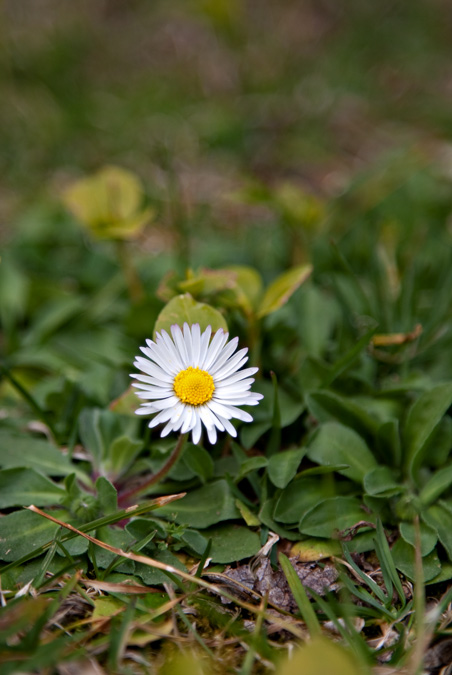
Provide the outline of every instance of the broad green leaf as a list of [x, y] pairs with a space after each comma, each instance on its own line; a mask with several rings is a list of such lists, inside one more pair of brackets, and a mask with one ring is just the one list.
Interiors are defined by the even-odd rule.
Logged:
[[430, 436], [423, 451], [424, 463], [432, 467], [441, 468], [447, 463], [452, 445], [452, 417], [446, 414], [440, 421]]
[[268, 458], [261, 456], [254, 456], [246, 459], [241, 463], [239, 473], [236, 479], [238, 481], [243, 479], [247, 474], [251, 472], [256, 471], [267, 466], [268, 462]]
[[399, 494], [405, 490], [404, 486], [397, 482], [395, 477], [397, 473], [386, 466], [377, 466], [370, 470], [364, 477], [364, 488], [367, 494], [373, 496], [388, 497]]
[[206, 483], [213, 475], [214, 464], [211, 456], [203, 447], [191, 444], [186, 445], [183, 455], [182, 460], [197, 477], [199, 477], [202, 483]]
[[267, 470], [270, 479], [275, 486], [279, 488], [285, 488], [291, 480], [295, 477], [300, 463], [303, 457], [306, 453], [306, 448], [298, 448], [280, 452], [269, 458]]
[[[430, 553], [435, 548], [438, 538], [436, 530], [422, 522], [419, 524], [421, 551], [422, 558]], [[412, 545], [414, 547], [416, 544], [416, 534], [414, 524], [407, 522], [401, 522], [399, 525], [399, 530], [401, 535], [405, 542]]]
[[286, 272], [279, 277], [269, 285], [265, 292], [258, 311], [257, 316], [261, 318], [281, 308], [289, 299], [296, 290], [300, 287], [302, 283], [308, 279], [312, 272], [312, 265], [301, 265]]
[[422, 512], [421, 516], [423, 521], [437, 532], [440, 541], [446, 550], [449, 557], [452, 561], [452, 514], [442, 503], [435, 505], [431, 505], [427, 510]]
[[[395, 565], [405, 576], [414, 581], [416, 577], [415, 554], [415, 548], [402, 538], [396, 541], [391, 550], [393, 560]], [[440, 574], [441, 570], [441, 564], [436, 551], [432, 551], [430, 554], [422, 558], [424, 581], [426, 583], [432, 580]]]
[[[135, 574], [146, 584], [150, 586], [166, 583], [172, 584], [167, 574], [160, 570], [151, 567], [142, 563], [135, 563]], [[177, 556], [176, 556], [167, 549], [160, 550], [156, 547], [152, 552], [151, 558], [172, 566], [186, 573], [187, 569]]]
[[98, 501], [100, 509], [104, 515], [115, 513], [118, 509], [117, 498], [117, 490], [106, 477], [100, 476], [96, 482], [96, 488], [98, 497]]
[[84, 447], [93, 459], [93, 463], [97, 469], [100, 469], [101, 462], [106, 450], [101, 428], [101, 410], [97, 408], [84, 408], [80, 414], [78, 423], [81, 440]]
[[275, 675], [324, 675], [328, 673], [336, 675], [370, 675], [370, 669], [353, 652], [349, 651], [341, 645], [322, 637], [318, 637], [299, 647], [289, 657], [281, 662], [275, 671]]
[[[106, 569], [111, 563], [117, 559], [121, 560], [121, 564], [114, 568], [118, 571], [126, 573], [133, 573], [135, 568], [134, 561], [119, 557], [114, 553], [93, 544], [89, 553], [91, 559], [95, 558], [96, 564], [99, 568]], [[114, 547], [126, 550], [131, 546], [134, 540], [127, 530], [116, 527], [101, 527], [96, 532], [96, 538]]]
[[298, 531], [288, 529], [282, 526], [281, 524], [276, 522], [273, 517], [273, 513], [275, 509], [275, 498], [267, 499], [263, 502], [258, 515], [261, 522], [268, 527], [270, 531], [277, 533], [282, 538], [291, 541], [295, 541], [299, 539], [299, 535]]
[[375, 458], [360, 435], [350, 428], [335, 422], [327, 422], [320, 427], [308, 449], [308, 457], [313, 461], [322, 465], [337, 464], [346, 464], [350, 467], [339, 472], [354, 481], [362, 483], [365, 474], [377, 466]]
[[274, 515], [275, 520], [285, 523], [298, 523], [301, 517], [314, 506], [328, 497], [332, 497], [332, 488], [328, 481], [316, 478], [301, 478], [291, 482], [282, 492], [277, 500]]
[[339, 496], [326, 499], [312, 508], [300, 518], [299, 530], [303, 534], [325, 538], [335, 537], [339, 533], [351, 528], [361, 521], [372, 521], [372, 517], [363, 510], [359, 500], [354, 497]]
[[7, 468], [23, 467], [32, 468], [48, 476], [64, 476], [75, 472], [76, 468], [62, 452], [57, 447], [46, 440], [23, 434], [21, 435], [4, 430], [0, 431], [0, 467]]
[[235, 505], [235, 499], [231, 492], [227, 482], [223, 480], [218, 480], [191, 492], [185, 497], [172, 504], [159, 509], [159, 516], [164, 516], [179, 523], [198, 528], [206, 528], [219, 522], [241, 517]]
[[404, 466], [409, 475], [413, 476], [421, 465], [423, 457], [423, 451], [430, 436], [452, 403], [452, 381], [436, 386], [430, 390], [421, 394], [411, 407], [408, 413], [404, 429]]
[[171, 326], [176, 324], [182, 326], [186, 322], [190, 325], [198, 323], [202, 332], [210, 325], [212, 328], [212, 332], [216, 332], [220, 328], [227, 332], [228, 328], [225, 319], [219, 311], [209, 305], [195, 301], [189, 293], [174, 297], [162, 310], [157, 319], [154, 330], [154, 334], [163, 330], [170, 334]]
[[59, 503], [64, 499], [66, 492], [50, 480], [33, 469], [23, 468], [13, 468], [11, 469], [0, 470], [0, 508], [8, 508], [14, 506], [28, 506], [32, 504], [38, 506], [42, 506]]
[[365, 408], [354, 401], [353, 399], [338, 395], [328, 391], [310, 392], [306, 398], [308, 408], [312, 415], [321, 421], [328, 421], [334, 418], [343, 424], [352, 428], [364, 435], [375, 434], [379, 426], [378, 420], [374, 416], [369, 414]]
[[0, 559], [7, 561], [14, 561], [38, 549], [44, 544], [52, 540], [55, 534], [58, 529], [58, 525], [37, 514], [27, 510], [12, 512], [0, 518]]
[[259, 535], [254, 531], [242, 526], [230, 524], [227, 524], [216, 527], [212, 527], [204, 531], [202, 535], [213, 540], [209, 555], [213, 562], [220, 563], [229, 563], [253, 556], [258, 552], [261, 546]]
[[125, 435], [123, 435], [116, 438], [107, 450], [107, 457], [102, 463], [103, 468], [113, 480], [123, 474], [133, 462], [143, 447], [143, 442], [132, 439]]
[[437, 470], [425, 484], [419, 493], [419, 497], [423, 505], [427, 506], [432, 503], [446, 490], [452, 485], [452, 465]]

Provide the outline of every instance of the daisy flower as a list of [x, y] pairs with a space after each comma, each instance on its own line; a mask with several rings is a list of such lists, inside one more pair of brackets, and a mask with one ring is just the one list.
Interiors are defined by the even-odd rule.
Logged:
[[137, 396], [144, 401], [136, 413], [146, 415], [157, 413], [148, 426], [152, 428], [163, 423], [162, 437], [176, 430], [182, 433], [192, 432], [193, 443], [199, 443], [203, 424], [206, 429], [210, 443], [214, 444], [217, 439], [217, 431], [227, 431], [233, 438], [238, 434], [230, 421], [233, 417], [244, 422], [252, 422], [251, 415], [237, 407], [243, 405], [257, 405], [263, 395], [249, 391], [258, 368], [240, 369], [248, 359], [246, 347], [235, 353], [238, 343], [237, 337], [228, 342], [229, 334], [219, 329], [211, 340], [212, 330], [210, 326], [202, 333], [199, 324], [189, 325], [185, 322], [182, 330], [179, 325], [171, 325], [171, 336], [164, 330], [156, 334], [156, 341], [146, 340], [147, 346], [140, 348], [145, 357], [137, 356], [133, 365], [144, 374], [131, 374], [137, 381], [132, 384], [139, 389]]

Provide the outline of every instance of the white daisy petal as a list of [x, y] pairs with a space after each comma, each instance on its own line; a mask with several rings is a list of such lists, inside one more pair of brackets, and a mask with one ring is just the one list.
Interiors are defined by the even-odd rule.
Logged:
[[216, 442], [217, 438], [217, 432], [215, 426], [213, 426], [215, 427], [207, 428], [208, 439], [209, 437], [209, 441], [213, 446]]
[[192, 327], [192, 360], [191, 365], [194, 367], [198, 366], [200, 356], [201, 342], [201, 335], [200, 328], [199, 324], [194, 324]]
[[189, 357], [183, 334], [181, 329], [179, 325], [171, 325], [171, 333], [176, 346], [181, 358], [184, 368], [188, 367], [190, 365], [189, 361]]
[[184, 344], [186, 348], [187, 352], [187, 365], [193, 366], [193, 354], [192, 337], [190, 329], [187, 323], [184, 323], [183, 330], [183, 334]]
[[[212, 375], [218, 371], [228, 360], [232, 355], [236, 349], [238, 342], [238, 338], [235, 338], [229, 342], [217, 356], [214, 361], [209, 367], [209, 371]], [[242, 356], [247, 353], [248, 350], [245, 348], [239, 352]]]
[[200, 367], [210, 372], [210, 367], [225, 344], [227, 342], [228, 334], [223, 331], [223, 329], [219, 329], [215, 334], [204, 358], [200, 364]]
[[[253, 375], [258, 372], [258, 368], [254, 367], [252, 368], [248, 368], [238, 372], [228, 377], [219, 378], [216, 374], [215, 380], [219, 385], [220, 381], [222, 385], [230, 384], [236, 382], [243, 380]], [[254, 382], [254, 378], [252, 378], [251, 382]]]
[[222, 379], [231, 374], [240, 368], [248, 359], [247, 353], [248, 349], [243, 349], [238, 352], [225, 363], [220, 365], [214, 364], [213, 370], [209, 371], [213, 375], [215, 375], [218, 379]]
[[211, 328], [209, 325], [206, 330], [201, 334], [200, 345], [200, 352], [198, 362], [194, 364], [202, 369], [204, 366], [204, 361], [206, 357], [210, 340], [211, 334]]
[[202, 426], [200, 416], [199, 418], [199, 413], [195, 410], [195, 415], [196, 417], [194, 426], [192, 430], [192, 440], [194, 444], [198, 444], [201, 437]]
[[162, 361], [164, 363], [168, 363], [171, 367], [171, 373], [173, 374], [178, 372], [185, 367], [182, 357], [175, 345], [166, 331], [162, 330], [161, 333], [160, 343], [159, 345], [162, 352], [166, 352], [166, 356], [163, 356]]
[[218, 416], [219, 421], [220, 420], [224, 427], [226, 432], [229, 433], [232, 437], [236, 437], [237, 436], [237, 432], [235, 428], [229, 420], [220, 416]]
[[248, 359], [246, 348], [236, 352], [238, 337], [228, 342], [229, 335], [220, 328], [211, 340], [212, 331], [210, 325], [202, 334], [199, 324], [189, 326], [186, 322], [182, 328], [177, 325], [171, 326], [171, 335], [164, 330], [156, 334], [156, 341], [146, 340], [146, 346], [140, 348], [144, 356], [137, 356], [133, 364], [140, 372], [132, 375], [137, 396], [142, 402], [136, 414], [153, 416], [148, 426], [152, 428], [162, 424], [161, 437], [167, 436], [172, 432], [191, 433], [193, 443], [199, 443], [204, 425], [210, 444], [216, 443], [218, 432], [226, 432], [235, 437], [238, 433], [230, 421], [233, 417], [243, 422], [253, 421], [251, 415], [237, 406], [257, 404], [263, 397], [260, 393], [250, 391], [257, 368], [240, 369]]

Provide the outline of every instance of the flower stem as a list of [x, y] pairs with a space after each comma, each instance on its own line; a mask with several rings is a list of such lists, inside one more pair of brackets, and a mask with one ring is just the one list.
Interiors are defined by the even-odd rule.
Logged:
[[169, 472], [180, 456], [186, 442], [188, 434], [180, 434], [177, 444], [166, 462], [157, 472], [143, 482], [137, 485], [128, 491], [120, 493], [119, 496], [118, 503], [122, 505], [131, 499], [130, 498], [142, 492], [152, 486], [160, 482]]

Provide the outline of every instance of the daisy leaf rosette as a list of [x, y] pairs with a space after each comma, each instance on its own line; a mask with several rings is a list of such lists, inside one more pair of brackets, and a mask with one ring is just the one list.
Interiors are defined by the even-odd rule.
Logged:
[[201, 438], [202, 426], [206, 428], [210, 444], [216, 443], [218, 431], [225, 431], [234, 437], [238, 434], [230, 420], [237, 419], [243, 422], [252, 422], [252, 416], [237, 406], [257, 405], [262, 398], [262, 394], [250, 391], [258, 367], [241, 369], [248, 359], [246, 347], [236, 352], [238, 344], [237, 336], [228, 342], [229, 333], [220, 328], [213, 336], [211, 326], [201, 333], [200, 325], [184, 323], [183, 329], [178, 325], [172, 325], [169, 333], [164, 330], [157, 332], [155, 341], [146, 340], [146, 346], [140, 348], [144, 356], [137, 356], [134, 365], [142, 373], [130, 375], [137, 380], [132, 384], [138, 389], [137, 396], [143, 401], [136, 413], [142, 415], [155, 415], [148, 425], [152, 428], [165, 423], [161, 436], [167, 436], [170, 432], [192, 433], [193, 443], [197, 444]]

